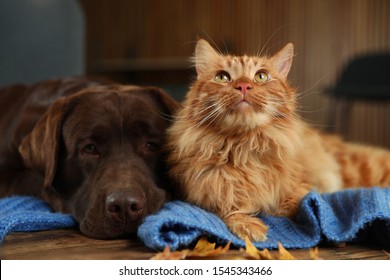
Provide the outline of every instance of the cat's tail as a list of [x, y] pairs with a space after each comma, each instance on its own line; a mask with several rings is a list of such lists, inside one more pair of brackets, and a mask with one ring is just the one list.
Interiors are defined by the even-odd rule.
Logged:
[[340, 166], [340, 171], [344, 187], [370, 187], [375, 186], [386, 187], [390, 187], [390, 151], [376, 147], [347, 143], [339, 141], [336, 145], [329, 149], [334, 155]]

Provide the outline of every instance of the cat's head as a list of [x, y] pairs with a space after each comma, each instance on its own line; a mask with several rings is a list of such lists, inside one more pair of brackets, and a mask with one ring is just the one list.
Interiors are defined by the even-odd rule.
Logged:
[[242, 56], [223, 55], [210, 46], [205, 40], [201, 39], [197, 42], [194, 59], [197, 73], [197, 78], [188, 94], [186, 107], [190, 108], [192, 120], [199, 125], [210, 126], [224, 127], [246, 129], [260, 128], [290, 120], [294, 117], [295, 103], [295, 96], [294, 91], [288, 84], [286, 79], [291, 67], [293, 54], [293, 45], [290, 43], [272, 57]]

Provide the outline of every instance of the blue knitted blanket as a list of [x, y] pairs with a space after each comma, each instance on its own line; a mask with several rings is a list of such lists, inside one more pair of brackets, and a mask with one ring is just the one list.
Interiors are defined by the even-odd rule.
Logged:
[[2, 243], [6, 235], [10, 232], [24, 232], [45, 230], [75, 227], [76, 221], [70, 215], [59, 213], [54, 213], [46, 203], [39, 199], [27, 196], [15, 196], [11, 197], [0, 199], [0, 243]]
[[[277, 243], [281, 242], [285, 248], [307, 248], [315, 246], [323, 242], [362, 242], [373, 241], [385, 246], [390, 245], [390, 188], [372, 188], [368, 189], [356, 189], [321, 195], [315, 192], [308, 194], [302, 201], [296, 220], [292, 220], [283, 217], [261, 216], [262, 220], [269, 226], [268, 239], [264, 242], [254, 243], [259, 248], [277, 248]], [[191, 245], [197, 241], [200, 236], [207, 236], [221, 244], [231, 241], [234, 246], [244, 247], [245, 243], [230, 233], [223, 222], [215, 215], [197, 207], [180, 201], [173, 201], [165, 204], [159, 212], [146, 218], [138, 231], [138, 236], [148, 247], [161, 250], [167, 245], [173, 250]], [[0, 199], [0, 244], [9, 232], [16, 231], [34, 231], [75, 227], [77, 223], [70, 215], [52, 212], [49, 206], [40, 200], [32, 197], [12, 197]]]
[[[263, 221], [269, 226], [267, 241], [254, 243], [257, 248], [261, 249], [265, 248], [273, 249], [278, 247], [278, 242], [282, 243], [285, 248], [306, 248], [313, 247], [322, 242], [340, 243], [345, 242], [374, 242], [386, 246], [390, 245], [390, 188], [372, 188], [362, 189], [346, 190], [330, 194], [319, 194], [315, 192], [309, 193], [303, 200], [300, 206], [298, 214], [294, 221], [284, 217], [260, 216]], [[234, 246], [245, 247], [245, 243], [230, 232], [222, 221], [216, 216], [199, 208], [180, 201], [166, 203], [163, 209], [156, 214], [148, 217], [138, 230], [138, 236], [148, 247], [161, 250], [167, 245], [173, 250], [193, 244], [201, 236], [207, 236], [221, 244], [231, 241]]]

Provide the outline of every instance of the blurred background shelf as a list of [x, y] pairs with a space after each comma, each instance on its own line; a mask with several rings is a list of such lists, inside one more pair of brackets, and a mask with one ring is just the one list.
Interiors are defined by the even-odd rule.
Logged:
[[[386, 100], [376, 101], [358, 100], [351, 106], [341, 106], [341, 110], [349, 110], [348, 114], [337, 114], [338, 120], [334, 121], [329, 116], [334, 113], [332, 109], [343, 101], [325, 93], [326, 89], [335, 86], [345, 66], [357, 57], [373, 54], [390, 52], [390, 1], [386, 0], [244, 0], [192, 0], [118, 0], [114, 1], [100, 0], [26, 0], [10, 1], [0, 0], [0, 85], [13, 82], [28, 82], [60, 76], [84, 74], [105, 76], [121, 83], [161, 86], [178, 100], [182, 100], [195, 74], [188, 59], [193, 55], [196, 39], [202, 36], [223, 53], [257, 55], [272, 55], [290, 41], [295, 45], [295, 56], [289, 79], [293, 87], [297, 88], [299, 106], [298, 113], [307, 121], [320, 129], [339, 133], [348, 140], [390, 148], [390, 103]], [[367, 69], [364, 74], [368, 79], [373, 73]]]
[[92, 66], [91, 72], [116, 72], [147, 71], [157, 71], [188, 70], [192, 66], [188, 59], [177, 57], [163, 57], [159, 58], [145, 58], [123, 59], [111, 59], [101, 60], [95, 61]]
[[296, 56], [289, 77], [292, 85], [297, 88], [300, 115], [309, 122], [320, 129], [338, 132], [348, 140], [390, 148], [390, 102], [356, 102], [349, 112], [350, 118], [346, 125], [349, 129], [341, 131], [338, 126], [341, 122], [329, 122], [334, 103], [331, 96], [324, 94], [326, 88], [334, 86], [346, 63], [358, 56], [373, 53], [390, 51], [390, 36], [388, 30], [390, 23], [390, 1], [384, 0], [290, 0], [248, 0], [244, 1], [232, 0], [196, 0], [192, 1], [172, 0], [146, 0], [142, 1], [128, 0], [107, 1], [103, 0], [80, 0], [86, 16], [87, 64], [87, 71], [91, 74], [99, 73], [122, 82], [162, 86], [178, 100], [182, 100], [195, 75], [188, 58], [193, 55], [196, 38], [201, 37], [207, 39], [222, 52], [253, 55], [259, 53], [271, 55], [289, 42], [294, 42]]

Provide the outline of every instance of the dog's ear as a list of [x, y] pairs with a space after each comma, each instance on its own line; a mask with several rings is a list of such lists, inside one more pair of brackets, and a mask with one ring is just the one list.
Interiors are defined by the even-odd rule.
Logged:
[[61, 129], [63, 120], [68, 103], [68, 98], [61, 98], [51, 105], [46, 113], [41, 118], [30, 133], [24, 137], [19, 147], [19, 152], [21, 155], [26, 166], [42, 175], [44, 178], [44, 187], [50, 187], [56, 172], [58, 156], [59, 152]]
[[145, 87], [146, 91], [156, 100], [159, 106], [163, 108], [163, 113], [168, 115], [173, 116], [178, 109], [180, 108], [180, 104], [174, 99], [166, 92], [162, 89], [157, 87]]

